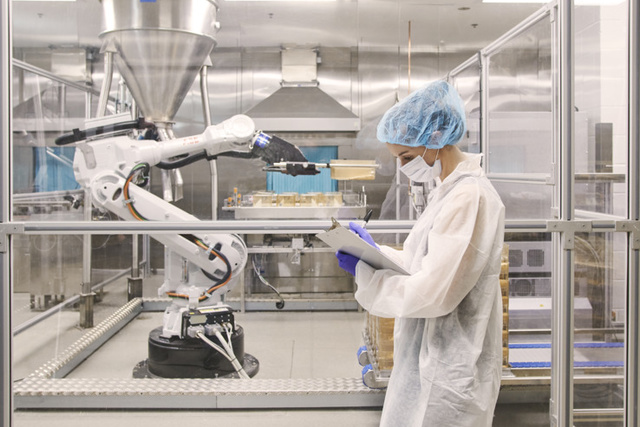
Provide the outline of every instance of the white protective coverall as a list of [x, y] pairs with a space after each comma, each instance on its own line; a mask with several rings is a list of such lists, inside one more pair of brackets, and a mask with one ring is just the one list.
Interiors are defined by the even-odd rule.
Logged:
[[384, 246], [380, 249], [398, 260], [412, 275], [401, 275], [391, 270], [376, 270], [364, 262], [358, 262], [356, 269], [357, 301], [373, 315], [396, 319], [394, 335], [394, 364], [387, 390], [382, 413], [381, 426], [415, 427], [420, 426], [445, 427], [474, 427], [491, 426], [500, 384], [502, 357], [502, 302], [499, 278], [504, 232], [504, 206], [480, 166], [481, 155], [466, 154], [467, 158], [430, 193], [428, 205], [409, 234], [401, 251]]

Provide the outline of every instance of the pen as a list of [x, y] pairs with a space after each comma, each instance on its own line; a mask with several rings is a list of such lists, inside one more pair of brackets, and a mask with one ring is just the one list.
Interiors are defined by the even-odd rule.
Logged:
[[364, 220], [362, 224], [362, 227], [365, 228], [372, 215], [373, 212], [370, 208], [365, 215]]

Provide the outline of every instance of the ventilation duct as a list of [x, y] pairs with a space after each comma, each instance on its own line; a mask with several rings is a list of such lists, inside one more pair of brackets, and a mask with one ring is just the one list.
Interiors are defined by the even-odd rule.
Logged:
[[297, 132], [315, 132], [319, 131], [342, 132], [346, 131], [351, 132], [360, 131], [360, 120], [357, 116], [319, 88], [317, 80], [317, 54], [315, 50], [303, 49], [287, 49], [282, 51], [282, 77], [281, 88], [245, 113], [254, 120], [257, 128], [264, 131]]

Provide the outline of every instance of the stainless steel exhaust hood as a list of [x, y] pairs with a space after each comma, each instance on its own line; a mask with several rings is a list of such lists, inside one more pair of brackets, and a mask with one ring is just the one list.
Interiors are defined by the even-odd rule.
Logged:
[[305, 49], [284, 49], [282, 53], [282, 77], [281, 88], [245, 113], [255, 121], [256, 128], [266, 131], [297, 132], [315, 132], [320, 131], [339, 132], [354, 132], [360, 130], [360, 120], [357, 116], [319, 88], [317, 80], [317, 54], [315, 50]]

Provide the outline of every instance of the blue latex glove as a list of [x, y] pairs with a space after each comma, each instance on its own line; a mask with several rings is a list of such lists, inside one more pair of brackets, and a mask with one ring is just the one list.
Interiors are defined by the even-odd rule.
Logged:
[[354, 232], [355, 233], [366, 242], [375, 248], [379, 250], [380, 249], [366, 229], [360, 225], [354, 222], [350, 222], [349, 225], [350, 230]]
[[340, 268], [341, 268], [355, 277], [355, 272], [356, 266], [360, 259], [354, 256], [341, 251], [336, 252], [336, 256], [338, 260]]

